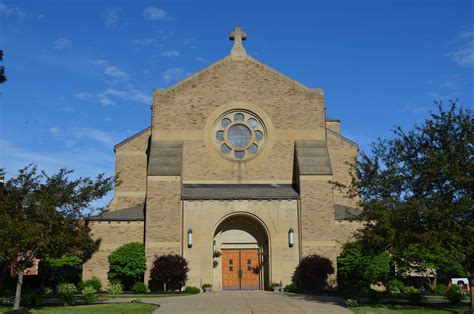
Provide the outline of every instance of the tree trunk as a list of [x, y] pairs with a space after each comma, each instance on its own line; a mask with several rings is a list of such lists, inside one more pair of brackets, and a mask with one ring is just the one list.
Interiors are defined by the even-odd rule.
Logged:
[[23, 270], [19, 271], [18, 272], [18, 277], [16, 289], [14, 304], [13, 310], [19, 310], [20, 308], [21, 292], [23, 281]]

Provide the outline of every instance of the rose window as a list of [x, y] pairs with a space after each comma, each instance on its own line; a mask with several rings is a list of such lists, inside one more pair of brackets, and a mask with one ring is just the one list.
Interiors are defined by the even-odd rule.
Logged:
[[262, 150], [265, 136], [265, 129], [260, 119], [251, 113], [243, 111], [239, 111], [237, 112], [231, 112], [221, 116], [216, 126], [215, 135], [216, 144], [220, 153], [229, 159], [242, 161], [250, 159], [254, 157]]

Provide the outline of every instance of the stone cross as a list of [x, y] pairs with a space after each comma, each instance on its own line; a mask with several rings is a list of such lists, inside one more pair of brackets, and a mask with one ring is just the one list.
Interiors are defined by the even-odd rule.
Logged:
[[230, 34], [229, 39], [234, 42], [233, 49], [232, 47], [231, 54], [232, 59], [241, 60], [246, 57], [246, 51], [242, 43], [246, 38], [247, 36], [245, 32], [241, 29], [242, 28], [238, 26], [234, 28], [234, 29]]

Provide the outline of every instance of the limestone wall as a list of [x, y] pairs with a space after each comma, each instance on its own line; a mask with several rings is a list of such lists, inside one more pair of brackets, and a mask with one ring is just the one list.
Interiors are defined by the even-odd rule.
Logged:
[[[242, 215], [248, 221], [258, 221], [268, 233], [270, 260], [271, 266], [268, 281], [281, 282], [285, 285], [291, 283], [291, 277], [299, 260], [300, 250], [298, 240], [298, 206], [296, 200], [275, 200], [271, 201], [184, 201], [183, 239], [183, 255], [190, 263], [190, 268], [188, 285], [199, 286], [203, 283], [212, 283], [215, 289], [221, 290], [221, 262], [218, 258], [218, 266], [214, 269], [212, 256], [214, 233], [219, 224], [228, 219]], [[295, 230], [295, 245], [290, 248], [288, 244], [288, 232], [291, 227]], [[187, 233], [189, 229], [193, 229], [193, 247], [187, 248]]]
[[86, 280], [95, 277], [99, 278], [103, 284], [103, 288], [108, 288], [108, 283], [107, 274], [109, 269], [108, 256], [115, 250], [124, 244], [132, 242], [143, 242], [144, 236], [144, 222], [129, 222], [125, 221], [119, 222], [90, 221], [89, 226], [91, 229], [91, 235], [94, 240], [99, 240], [100, 242], [99, 250], [91, 256], [93, 257], [83, 264], [83, 280]]
[[115, 174], [119, 179], [120, 183], [115, 186], [115, 194], [110, 206], [110, 210], [116, 210], [134, 206], [145, 202], [147, 158], [148, 141], [151, 135], [151, 130], [147, 130], [116, 148], [115, 170]]
[[182, 228], [181, 223], [181, 183], [178, 177], [163, 177], [149, 176], [147, 186], [146, 221], [146, 232], [145, 249], [147, 261], [147, 272], [145, 278], [146, 283], [149, 277], [149, 271], [155, 256], [158, 256], [171, 253], [176, 254], [181, 254], [181, 232]]
[[[324, 108], [324, 97], [321, 90], [308, 89], [261, 64], [251, 59], [236, 61], [227, 58], [170, 89], [155, 91], [152, 124], [154, 140], [184, 140], [183, 182], [188, 183], [291, 183], [294, 151], [293, 142], [299, 139], [323, 139], [325, 135]], [[259, 156], [252, 160], [244, 163], [233, 163], [223, 159], [212, 145], [213, 127], [220, 115], [230, 109], [245, 109], [255, 113], [262, 119], [267, 129], [267, 137], [265, 148]]]

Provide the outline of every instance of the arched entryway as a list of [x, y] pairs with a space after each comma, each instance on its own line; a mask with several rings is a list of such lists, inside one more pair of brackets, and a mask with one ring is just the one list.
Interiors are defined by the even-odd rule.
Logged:
[[244, 213], [234, 213], [223, 218], [218, 224], [214, 232], [213, 243], [213, 263], [215, 283], [219, 285], [222, 290], [251, 290], [266, 289], [269, 285], [270, 271], [269, 267], [270, 263], [269, 249], [270, 243], [269, 234], [265, 225], [256, 216]]

